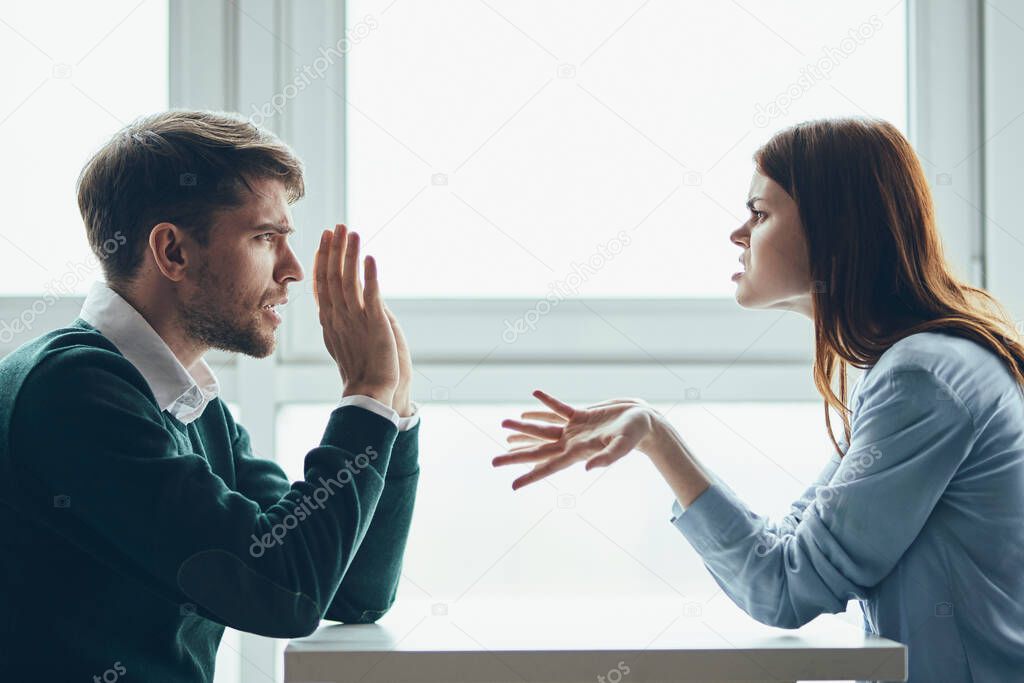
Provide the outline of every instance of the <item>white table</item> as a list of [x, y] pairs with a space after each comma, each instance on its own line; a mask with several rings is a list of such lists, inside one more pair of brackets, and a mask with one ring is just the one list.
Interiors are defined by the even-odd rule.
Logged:
[[833, 615], [822, 615], [796, 631], [763, 626], [743, 613], [723, 595], [705, 604], [666, 600], [655, 603], [641, 600], [580, 601], [527, 599], [503, 601], [440, 603], [401, 600], [391, 612], [374, 625], [323, 624], [312, 636], [291, 641], [285, 652], [286, 683], [483, 683], [645, 683], [677, 681], [788, 683], [800, 680], [906, 680], [906, 646], [862, 633], [861, 629]]

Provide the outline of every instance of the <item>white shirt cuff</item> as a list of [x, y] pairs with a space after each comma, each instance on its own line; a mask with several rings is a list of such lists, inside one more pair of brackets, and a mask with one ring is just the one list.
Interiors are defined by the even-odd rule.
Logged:
[[419, 410], [419, 406], [414, 402], [410, 402], [412, 413], [406, 417], [398, 417], [398, 427], [399, 431], [407, 431], [412, 429], [419, 424], [420, 419]]
[[398, 412], [389, 406], [371, 397], [363, 395], [351, 395], [341, 399], [337, 407], [354, 406], [366, 409], [391, 421], [401, 431], [406, 431], [416, 426], [419, 422], [418, 405], [412, 402], [413, 414], [407, 417], [400, 417]]

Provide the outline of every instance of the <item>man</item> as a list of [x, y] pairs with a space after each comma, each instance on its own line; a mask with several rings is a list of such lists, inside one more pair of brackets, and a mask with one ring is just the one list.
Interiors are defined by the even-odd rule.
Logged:
[[381, 300], [373, 258], [365, 260], [365, 284], [359, 280], [359, 237], [342, 226], [323, 234], [316, 257], [314, 290], [325, 344], [344, 382], [320, 443], [305, 456], [305, 479], [291, 484], [276, 463], [254, 457], [246, 429], [235, 422], [218, 395], [218, 382], [202, 355], [211, 347], [263, 358], [272, 352], [288, 285], [304, 277], [286, 237], [292, 230], [289, 205], [304, 195], [301, 163], [284, 143], [241, 119], [207, 112], [171, 111], [139, 120], [119, 133], [89, 161], [79, 180], [79, 204], [93, 250], [101, 257], [106, 282], [95, 284], [72, 324], [29, 341], [0, 362], [0, 501], [7, 523], [0, 545], [0, 666], [4, 680], [69, 680], [212, 681], [217, 648], [225, 626], [272, 637], [297, 637], [313, 632], [322, 618], [357, 623], [375, 622], [394, 602], [418, 478], [418, 417], [409, 398], [411, 364], [401, 330]]

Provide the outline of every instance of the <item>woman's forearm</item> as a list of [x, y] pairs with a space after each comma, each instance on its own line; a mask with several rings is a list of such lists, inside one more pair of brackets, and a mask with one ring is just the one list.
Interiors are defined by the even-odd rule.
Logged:
[[711, 478], [701, 467], [697, 460], [676, 430], [664, 420], [658, 417], [653, 420], [652, 433], [638, 448], [648, 456], [672, 490], [680, 505], [687, 507], [711, 485]]

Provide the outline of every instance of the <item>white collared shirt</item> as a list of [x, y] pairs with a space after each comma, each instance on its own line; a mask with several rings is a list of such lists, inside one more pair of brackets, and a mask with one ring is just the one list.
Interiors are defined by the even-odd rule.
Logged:
[[[79, 316], [106, 336], [140, 372], [150, 387], [160, 408], [168, 412], [185, 425], [200, 417], [208, 404], [219, 395], [219, 383], [207, 362], [201, 357], [189, 368], [185, 368], [160, 336], [137, 310], [104, 282], [96, 281], [89, 290]], [[403, 418], [392, 408], [368, 396], [353, 395], [342, 398], [337, 407], [352, 405], [366, 409], [390, 420], [402, 431], [412, 429], [419, 421], [418, 407], [413, 403], [413, 414]]]

